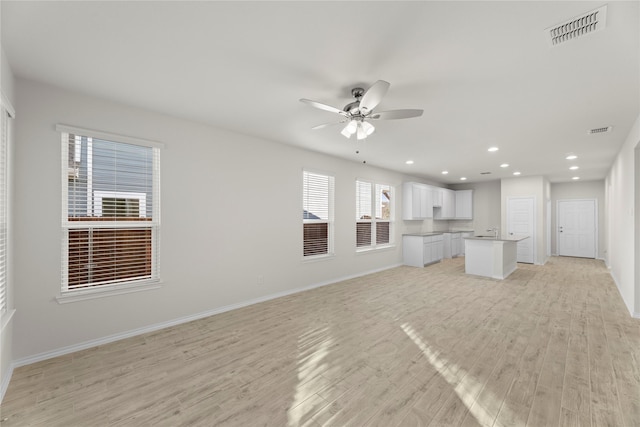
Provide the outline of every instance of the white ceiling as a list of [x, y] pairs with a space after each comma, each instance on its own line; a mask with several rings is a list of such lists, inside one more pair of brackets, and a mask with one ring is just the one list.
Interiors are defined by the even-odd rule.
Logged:
[[[640, 2], [608, 2], [606, 29], [551, 48], [543, 30], [601, 6], [605, 2], [307, 2], [21, 2], [1, 1], [2, 45], [15, 75], [148, 109], [256, 136], [447, 183], [457, 183], [462, 175], [472, 182], [509, 177], [518, 169], [523, 176], [545, 175], [553, 182], [570, 181], [573, 175], [585, 180], [603, 179], [640, 111]], [[341, 108], [350, 101], [350, 89], [356, 86], [368, 87], [380, 78], [392, 84], [377, 111], [414, 107], [425, 111], [421, 118], [376, 122], [376, 132], [364, 142], [344, 139], [338, 126], [311, 131], [312, 126], [338, 120], [339, 116], [298, 102], [304, 97]], [[613, 125], [610, 134], [588, 135], [589, 129]], [[563, 158], [571, 151], [580, 157], [572, 163]], [[493, 144], [501, 149], [494, 154], [486, 151]], [[581, 166], [577, 172], [568, 171], [571, 163]], [[444, 168], [451, 172], [446, 176], [439, 174]], [[510, 168], [498, 167], [505, 161]]]

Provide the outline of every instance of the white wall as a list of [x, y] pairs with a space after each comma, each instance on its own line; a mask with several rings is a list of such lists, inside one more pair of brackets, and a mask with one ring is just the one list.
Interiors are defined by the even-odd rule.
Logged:
[[557, 254], [557, 200], [580, 199], [597, 199], [597, 213], [598, 219], [597, 223], [598, 229], [598, 237], [597, 258], [604, 259], [606, 252], [605, 201], [605, 185], [604, 180], [598, 180], [596, 181], [582, 181], [562, 183], [555, 183], [551, 184], [551, 199], [552, 203], [551, 228], [551, 246], [553, 255]]
[[476, 235], [486, 234], [487, 230], [494, 227], [501, 227], [501, 185], [500, 180], [494, 180], [485, 182], [457, 184], [450, 187], [455, 190], [473, 190], [473, 220], [469, 221], [456, 220], [450, 222], [450, 228], [467, 229], [473, 229]]
[[640, 317], [640, 281], [635, 281], [635, 272], [634, 261], [636, 257], [635, 250], [636, 241], [640, 230], [636, 229], [636, 222], [634, 218], [634, 211], [636, 200], [639, 196], [640, 188], [634, 188], [635, 171], [640, 165], [634, 164], [636, 156], [635, 149], [640, 141], [640, 116], [639, 116], [614, 162], [605, 182], [605, 187], [607, 203], [607, 252], [606, 260], [620, 292], [630, 312], [636, 317]]
[[[396, 210], [401, 208], [401, 182], [415, 179], [404, 175], [202, 125], [63, 90], [39, 83], [17, 79], [19, 114], [16, 121], [16, 241], [15, 248], [16, 304], [14, 360], [21, 361], [74, 345], [247, 301], [401, 264], [401, 233], [431, 227], [431, 223], [404, 224], [398, 210], [395, 237], [397, 245], [394, 249], [355, 254], [355, 178], [360, 177], [393, 184], [396, 191]], [[162, 196], [161, 273], [164, 283], [162, 289], [60, 305], [54, 299], [60, 289], [61, 188], [60, 167], [60, 136], [53, 128], [58, 123], [158, 141], [167, 144], [161, 159]], [[302, 262], [301, 184], [303, 167], [335, 174], [336, 192], [336, 258], [321, 262]], [[258, 286], [258, 276], [262, 276], [264, 283]]]
[[527, 197], [532, 196], [535, 200], [535, 258], [534, 262], [537, 264], [544, 264], [547, 258], [546, 253], [546, 231], [545, 227], [546, 207], [545, 202], [547, 198], [548, 181], [543, 176], [535, 176], [531, 177], [524, 177], [501, 179], [501, 217], [502, 219], [501, 230], [507, 230], [507, 200], [511, 197]]
[[[4, 314], [0, 316], [0, 401], [1, 401], [11, 376], [12, 345], [14, 324], [12, 313], [14, 308], [13, 271], [12, 262], [13, 234], [12, 219], [13, 215], [11, 210], [13, 206], [12, 199], [12, 181], [11, 176], [13, 149], [12, 124], [9, 125], [8, 152], [8, 205], [9, 209], [8, 216], [8, 236], [7, 259], [7, 301], [8, 311]], [[3, 100], [9, 103], [15, 108], [14, 91], [14, 77], [12, 71], [5, 55], [4, 50], [0, 49], [0, 89]]]

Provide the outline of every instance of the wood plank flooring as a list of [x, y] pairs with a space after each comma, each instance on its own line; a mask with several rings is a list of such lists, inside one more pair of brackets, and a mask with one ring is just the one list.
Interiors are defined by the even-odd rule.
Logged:
[[0, 409], [3, 426], [501, 426], [509, 427], [528, 426], [640, 426], [640, 320], [631, 318], [603, 262], [571, 258], [553, 258], [544, 266], [523, 265], [505, 281], [466, 276], [463, 259], [448, 260], [426, 268], [400, 267], [60, 357], [16, 369]]

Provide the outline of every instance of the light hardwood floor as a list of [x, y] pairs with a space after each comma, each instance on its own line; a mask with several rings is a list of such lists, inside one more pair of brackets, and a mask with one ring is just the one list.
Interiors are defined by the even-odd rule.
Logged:
[[465, 276], [463, 259], [448, 260], [427, 268], [401, 267], [305, 292], [16, 369], [1, 407], [2, 427], [18, 425], [67, 426], [397, 426], [640, 426], [640, 320], [631, 318], [607, 270], [602, 261], [553, 257], [545, 266], [519, 265], [519, 269], [504, 281]]

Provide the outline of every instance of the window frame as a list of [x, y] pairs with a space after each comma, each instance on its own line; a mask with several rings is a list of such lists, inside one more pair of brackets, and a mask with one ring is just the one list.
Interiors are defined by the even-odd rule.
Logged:
[[[162, 283], [160, 275], [160, 213], [161, 209], [160, 194], [160, 156], [164, 144], [158, 142], [59, 124], [55, 127], [61, 137], [62, 157], [62, 225], [62, 249], [61, 282], [60, 293], [55, 297], [58, 303], [65, 303], [160, 288]], [[146, 217], [146, 194], [121, 192], [94, 191], [88, 183], [87, 199], [92, 198], [94, 202], [104, 197], [115, 196], [123, 196], [140, 200], [139, 210], [139, 217], [134, 220], [100, 221], [80, 220], [72, 220], [69, 216], [69, 134], [116, 143], [126, 144], [152, 148], [152, 197], [153, 201], [151, 218], [146, 221], [137, 220]], [[69, 289], [69, 233], [73, 230], [123, 230], [134, 229], [150, 229], [151, 239], [151, 276], [130, 280], [116, 279], [84, 288]], [[95, 207], [87, 208], [88, 213], [95, 217], [97, 202]]]
[[[302, 171], [302, 188], [301, 195], [302, 215], [303, 219], [302, 224], [302, 262], [308, 262], [317, 261], [329, 259], [335, 257], [335, 176], [327, 172], [304, 168]], [[305, 211], [308, 212], [305, 199], [305, 174], [311, 174], [326, 177], [328, 178], [327, 205], [327, 219], [317, 219], [305, 218]], [[306, 255], [304, 253], [305, 244], [304, 235], [304, 229], [306, 224], [327, 224], [327, 253]]]
[[0, 330], [1, 332], [11, 319], [15, 310], [10, 305], [11, 290], [9, 284], [10, 275], [9, 266], [10, 233], [9, 188], [9, 149], [11, 134], [11, 122], [15, 117], [15, 111], [3, 92], [0, 95], [0, 112], [1, 116], [0, 135], [0, 236]]
[[[355, 247], [356, 253], [368, 252], [373, 251], [391, 248], [395, 247], [394, 231], [395, 229], [395, 186], [391, 184], [379, 182], [370, 179], [362, 178], [356, 178], [355, 183], [355, 188], [356, 192], [355, 199], [356, 208], [355, 223]], [[360, 201], [360, 193], [359, 191], [361, 184], [369, 184], [371, 193], [370, 196], [371, 204], [369, 212], [371, 212], [370, 219], [366, 219], [358, 218]], [[384, 187], [388, 187], [390, 194], [389, 219], [377, 219], [377, 208], [381, 201], [381, 194]], [[368, 245], [358, 245], [358, 224], [366, 223], [370, 224], [369, 234], [371, 243]], [[388, 223], [388, 231], [389, 241], [384, 243], [377, 243], [377, 225], [381, 223]]]

